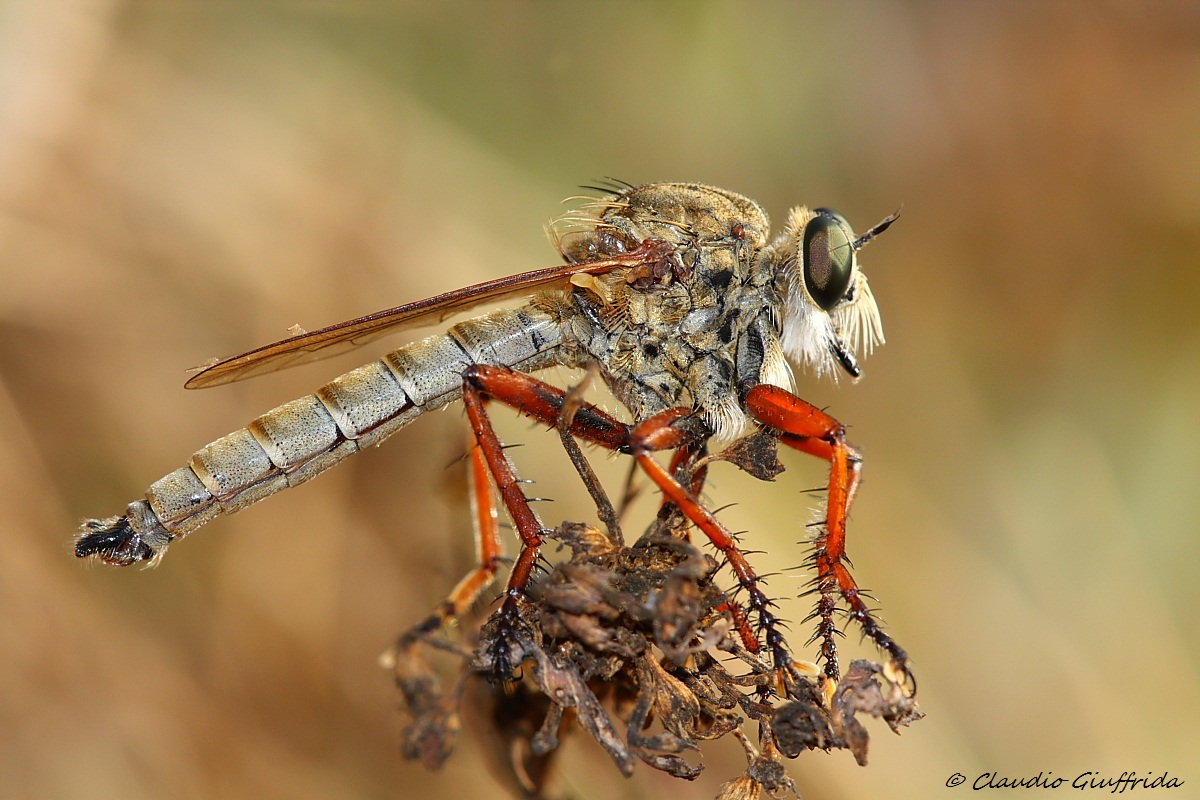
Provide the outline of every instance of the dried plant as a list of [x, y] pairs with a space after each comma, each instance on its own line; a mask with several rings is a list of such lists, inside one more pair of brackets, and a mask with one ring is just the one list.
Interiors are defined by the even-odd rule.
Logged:
[[[816, 665], [794, 660], [785, 670], [751, 649], [754, 633], [741, 607], [716, 582], [721, 564], [688, 540], [686, 519], [668, 504], [644, 536], [627, 547], [615, 532], [575, 523], [562, 524], [551, 536], [571, 553], [564, 561], [543, 567], [532, 584], [516, 625], [501, 624], [496, 614], [476, 627], [464, 626], [460, 643], [451, 642], [439, 626], [420, 625], [401, 637], [385, 659], [395, 676], [405, 716], [404, 755], [436, 770], [451, 756], [459, 732], [464, 701], [488, 706], [486, 714], [471, 715], [491, 720], [487, 738], [496, 744], [513, 785], [523, 798], [552, 797], [552, 762], [562, 737], [577, 726], [588, 733], [627, 777], [638, 761], [679, 778], [694, 779], [702, 770], [700, 743], [733, 735], [746, 751], [747, 771], [721, 787], [719, 798], [752, 798], [796, 793], [783, 763], [807, 750], [849, 749], [859, 764], [867, 764], [868, 735], [859, 714], [882, 718], [894, 732], [920, 718], [911, 675], [903, 664], [854, 661], [835, 685]], [[762, 440], [751, 440], [721, 456], [753, 472], [773, 476], [774, 449]], [[452, 651], [462, 659], [459, 672], [448, 690], [428, 660], [431, 649]], [[496, 651], [520, 668], [497, 681]], [[465, 692], [472, 682], [482, 691]]]

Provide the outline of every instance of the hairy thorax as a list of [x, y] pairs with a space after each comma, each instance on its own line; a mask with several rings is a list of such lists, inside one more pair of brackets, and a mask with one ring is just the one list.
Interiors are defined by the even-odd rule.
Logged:
[[[739, 387], [764, 381], [790, 388], [790, 376], [779, 345], [775, 310], [780, 302], [770, 259], [764, 257], [770, 221], [760, 206], [747, 197], [699, 184], [655, 184], [626, 191], [599, 203], [590, 216], [572, 215], [555, 223], [560, 252], [570, 262], [592, 261], [625, 252], [650, 239], [666, 241], [674, 250], [660, 265], [577, 277], [563, 313], [564, 334], [575, 343], [575, 360], [579, 365], [597, 364], [609, 386], [637, 420], [672, 406], [692, 405], [703, 411], [706, 422], [720, 440], [740, 434], [746, 423], [739, 399]], [[558, 228], [570, 225], [587, 228], [562, 232]]]

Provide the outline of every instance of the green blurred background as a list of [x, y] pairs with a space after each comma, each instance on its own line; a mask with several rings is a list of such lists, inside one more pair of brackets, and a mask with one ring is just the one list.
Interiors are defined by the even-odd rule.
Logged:
[[[82, 516], [107, 516], [184, 462], [192, 450], [386, 349], [212, 391], [184, 392], [184, 368], [306, 329], [556, 260], [541, 231], [561, 199], [604, 177], [718, 184], [759, 199], [778, 223], [792, 204], [830, 205], [864, 229], [903, 204], [902, 219], [863, 254], [889, 343], [867, 361], [858, 385], [801, 379], [801, 392], [850, 424], [852, 436], [867, 454], [849, 547], [860, 581], [876, 592], [893, 633], [912, 652], [927, 718], [898, 738], [872, 723], [871, 765], [860, 769], [846, 753], [806, 753], [790, 765], [806, 798], [923, 797], [965, 791], [986, 770], [1010, 777], [1166, 771], [1189, 782], [1171, 797], [1200, 796], [1200, 6], [1188, 3], [369, 3], [367, 0], [9, 0], [0, 6], [0, 797], [207, 798], [504, 797], [470, 732], [437, 775], [398, 756], [400, 721], [389, 676], [375, 662], [394, 635], [428, 611], [472, 560], [457, 459], [465, 425], [457, 408], [431, 416], [313, 483], [213, 525], [177, 547], [156, 571], [87, 569], [72, 557], [70, 539]], [[799, 564], [795, 542], [822, 465], [786, 456], [789, 471], [774, 485], [718, 470], [710, 491], [723, 516], [766, 553], [756, 559], [765, 572]], [[707, 771], [692, 785], [640, 768], [630, 781], [619, 776], [596, 745], [577, 735], [564, 748], [563, 783], [576, 797], [710, 797], [743, 767], [734, 742], [706, 748]], [[554, 438], [523, 422], [505, 419], [504, 436], [540, 493], [547, 522], [593, 518]], [[794, 594], [799, 580], [777, 577], [772, 588]], [[620, 480], [625, 464], [605, 462], [607, 480]], [[943, 788], [958, 771], [969, 786]]]

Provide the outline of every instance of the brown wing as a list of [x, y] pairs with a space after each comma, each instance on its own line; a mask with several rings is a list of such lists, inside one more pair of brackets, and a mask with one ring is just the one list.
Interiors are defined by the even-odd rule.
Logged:
[[387, 335], [487, 303], [566, 283], [572, 275], [583, 273], [598, 274], [621, 268], [629, 268], [660, 261], [670, 253], [670, 247], [661, 241], [648, 240], [639, 247], [619, 256], [591, 262], [563, 265], [518, 274], [485, 282], [287, 338], [202, 367], [184, 383], [187, 389], [206, 388], [229, 383], [330, 357], [350, 350]]

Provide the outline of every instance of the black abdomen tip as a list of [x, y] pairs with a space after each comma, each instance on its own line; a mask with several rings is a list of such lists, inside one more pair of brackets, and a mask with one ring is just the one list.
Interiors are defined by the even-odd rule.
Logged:
[[95, 556], [98, 560], [111, 565], [124, 566], [153, 558], [155, 553], [142, 539], [141, 535], [134, 531], [127, 517], [122, 516], [101, 520], [86, 520], [82, 527], [82, 534], [75, 544], [75, 555], [80, 558]]

